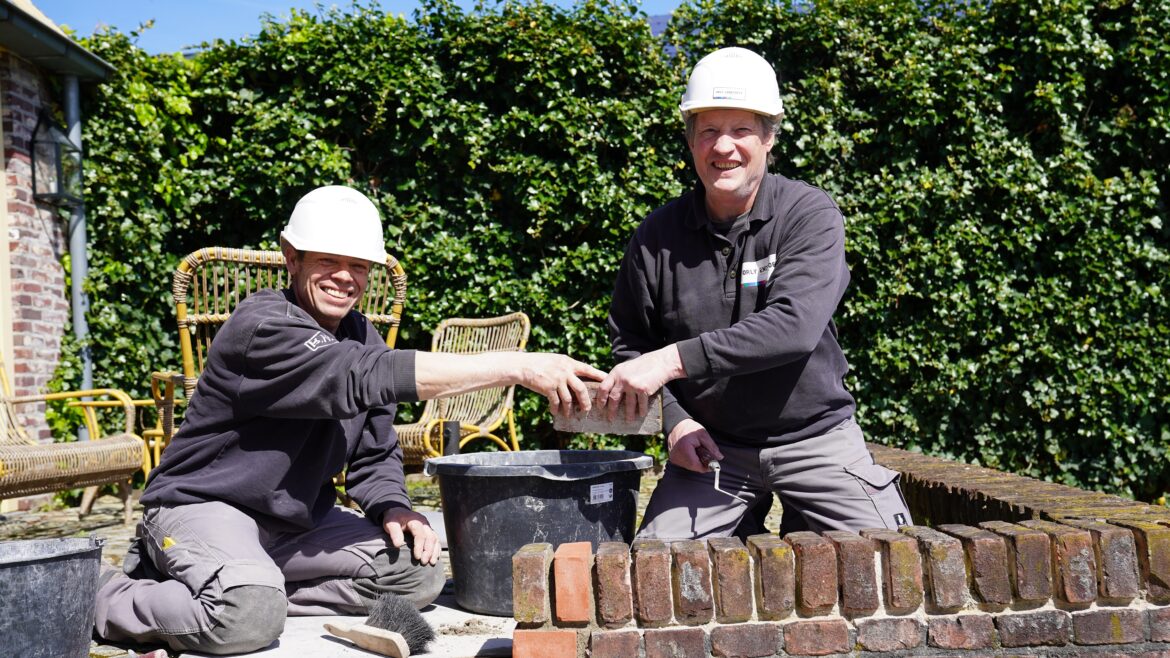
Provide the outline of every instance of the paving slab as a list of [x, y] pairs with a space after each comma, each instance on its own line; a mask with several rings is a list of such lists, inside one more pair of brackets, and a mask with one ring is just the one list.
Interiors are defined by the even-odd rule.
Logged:
[[[445, 594], [421, 612], [437, 633], [437, 639], [431, 644], [427, 653], [413, 655], [449, 658], [495, 657], [512, 656], [512, 632], [515, 627], [515, 619], [472, 614], [458, 608], [452, 595]], [[323, 629], [325, 623], [343, 626], [361, 623], [366, 618], [359, 616], [318, 616], [314, 617], [288, 617], [284, 632], [277, 642], [263, 650], [239, 655], [271, 658], [368, 658], [377, 654], [358, 648], [345, 640], [331, 635]], [[186, 651], [181, 654], [185, 658], [212, 658], [213, 654]]]

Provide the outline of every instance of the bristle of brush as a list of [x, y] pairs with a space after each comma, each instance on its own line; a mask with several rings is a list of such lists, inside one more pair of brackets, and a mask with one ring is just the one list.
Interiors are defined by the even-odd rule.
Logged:
[[370, 626], [400, 633], [406, 641], [412, 655], [425, 652], [427, 645], [437, 637], [434, 631], [411, 602], [400, 596], [390, 593], [383, 593], [371, 608], [369, 616], [365, 623]]

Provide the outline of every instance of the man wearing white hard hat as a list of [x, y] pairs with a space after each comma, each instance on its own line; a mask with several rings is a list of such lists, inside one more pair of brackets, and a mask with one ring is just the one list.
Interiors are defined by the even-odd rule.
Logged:
[[[455, 355], [389, 349], [370, 322], [355, 309], [372, 269], [386, 262], [380, 214], [366, 195], [346, 186], [326, 186], [309, 192], [298, 202], [280, 238], [291, 281], [288, 289], [260, 291], [243, 300], [216, 336], [182, 424], [147, 483], [138, 538], [124, 562], [124, 571], [106, 571], [100, 578], [95, 627], [108, 640], [164, 644], [173, 649], [221, 654], [254, 651], [270, 645], [282, 632], [286, 615], [364, 614], [384, 592], [403, 596], [420, 608], [435, 600], [445, 583], [438, 537], [424, 516], [413, 511], [405, 488], [401, 450], [393, 426], [395, 402], [427, 399], [490, 387], [521, 384], [548, 397], [555, 413], [591, 403], [582, 378], [601, 379], [605, 373], [563, 355], [538, 353]], [[362, 513], [336, 506], [332, 477], [345, 467], [347, 493], [361, 506]]]
[[[724, 48], [702, 58], [692, 71], [680, 108], [699, 184], [688, 193], [651, 213], [633, 234], [617, 279], [608, 320], [616, 366], [601, 384], [597, 400], [612, 416], [644, 410], [648, 396], [662, 388], [669, 461], [648, 505], [638, 537], [670, 540], [748, 534], [753, 509], [779, 495], [783, 509], [781, 532], [895, 528], [911, 521], [897, 484], [897, 473], [873, 462], [854, 417], [855, 401], [842, 383], [848, 368], [831, 319], [848, 285], [843, 214], [822, 189], [766, 171], [783, 112], [776, 75], [764, 58], [744, 48]], [[713, 487], [717, 468], [720, 491]]]

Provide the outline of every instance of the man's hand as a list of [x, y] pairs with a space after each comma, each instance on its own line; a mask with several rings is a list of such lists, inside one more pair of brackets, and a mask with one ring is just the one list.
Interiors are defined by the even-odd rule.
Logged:
[[549, 400], [550, 409], [554, 415], [566, 415], [573, 411], [575, 406], [586, 412], [592, 407], [592, 400], [588, 390], [581, 378], [601, 381], [607, 374], [588, 364], [577, 361], [565, 355], [548, 353], [518, 353], [508, 357], [518, 359], [521, 369], [521, 385], [545, 396]]
[[413, 536], [413, 557], [423, 564], [435, 565], [438, 561], [441, 554], [441, 545], [437, 534], [422, 514], [403, 508], [390, 508], [383, 515], [383, 527], [395, 547], [401, 547], [406, 543], [404, 534], [408, 533]]
[[686, 376], [677, 347], [672, 344], [661, 349], [641, 355], [634, 359], [618, 364], [604, 379], [598, 389], [597, 398], [599, 407], [608, 410], [607, 419], [612, 422], [616, 418], [623, 401], [627, 420], [631, 421], [646, 414], [648, 410], [648, 399], [668, 382]]
[[709, 471], [706, 463], [711, 459], [722, 460], [723, 456], [717, 445], [703, 426], [692, 419], [685, 419], [676, 425], [667, 438], [669, 461], [679, 467], [701, 473]]

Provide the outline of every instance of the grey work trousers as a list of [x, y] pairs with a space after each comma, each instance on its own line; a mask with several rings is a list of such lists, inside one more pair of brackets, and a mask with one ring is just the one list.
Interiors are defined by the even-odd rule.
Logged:
[[866, 528], [895, 528], [913, 523], [897, 483], [898, 473], [875, 463], [866, 448], [860, 427], [850, 418], [823, 435], [778, 446], [756, 448], [718, 443], [725, 458], [721, 461], [720, 489], [739, 495], [742, 501], [714, 489], [714, 473], [697, 473], [668, 463], [649, 503], [636, 538], [669, 540], [732, 536], [748, 511], [775, 493], [783, 504], [783, 532], [808, 529], [813, 531], [840, 530], [856, 531]]
[[393, 592], [424, 608], [437, 597], [446, 581], [442, 564], [424, 565], [413, 559], [410, 544], [396, 549], [382, 528], [354, 511], [335, 506], [318, 526], [305, 532], [277, 532], [227, 503], [208, 503], [147, 509], [138, 528], [137, 548], [142, 560], [135, 560], [134, 548], [124, 564], [127, 577], [120, 574], [99, 588], [94, 625], [99, 635], [109, 640], [167, 644], [173, 649], [199, 650], [214, 653], [234, 653], [262, 648], [280, 636], [286, 615], [364, 614], [382, 592]]

